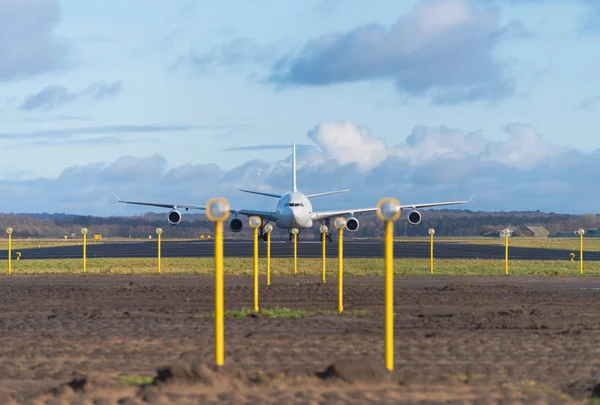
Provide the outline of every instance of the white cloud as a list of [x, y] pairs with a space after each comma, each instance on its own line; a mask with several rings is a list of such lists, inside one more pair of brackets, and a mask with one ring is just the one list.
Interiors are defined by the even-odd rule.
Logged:
[[77, 92], [69, 92], [66, 86], [58, 85], [50, 85], [45, 87], [37, 93], [26, 97], [20, 108], [22, 110], [48, 110], [56, 108], [66, 103], [74, 101], [83, 97], [87, 97], [93, 100], [100, 100], [118, 95], [122, 88], [122, 81], [117, 81], [112, 83], [98, 82], [91, 84], [87, 89]]
[[502, 163], [507, 166], [522, 169], [529, 169], [533, 168], [538, 164], [546, 161], [556, 156], [565, 149], [545, 142], [539, 134], [535, 132], [531, 126], [524, 124], [511, 124], [507, 126], [505, 131], [509, 136], [508, 140], [490, 144], [483, 156], [487, 159], [498, 163]]
[[371, 133], [367, 128], [356, 126], [350, 122], [322, 122], [313, 129], [308, 132], [308, 137], [324, 152], [326, 156], [335, 160], [341, 165], [352, 164], [356, 164], [360, 171], [365, 171], [377, 166], [385, 160], [388, 156], [386, 146], [383, 140], [375, 137]]
[[54, 0], [0, 0], [0, 81], [23, 78], [55, 70], [65, 66], [68, 49], [65, 43], [54, 35], [54, 29], [60, 20], [60, 11], [58, 2]]
[[[437, 128], [417, 126], [404, 141], [389, 145], [366, 129], [349, 122], [322, 122], [309, 131], [308, 136], [317, 145], [312, 148], [304, 147], [298, 151], [298, 185], [301, 190], [310, 193], [350, 187], [351, 193], [315, 200], [315, 209], [326, 209], [374, 206], [381, 197], [394, 196], [404, 203], [418, 203], [466, 198], [476, 191], [478, 197], [469, 205], [462, 208], [489, 210], [540, 210], [577, 213], [598, 211], [596, 201], [600, 196], [595, 181], [600, 175], [600, 151], [584, 152], [547, 143], [531, 126], [524, 124], [507, 124], [502, 140], [490, 140], [479, 131], [470, 132], [444, 127]], [[1, 181], [0, 203], [5, 211], [24, 212], [67, 212], [102, 215], [154, 211], [158, 209], [118, 205], [111, 196], [113, 191], [125, 199], [192, 204], [203, 204], [212, 197], [226, 197], [234, 207], [269, 210], [274, 208], [274, 200], [265, 197], [251, 196], [238, 192], [238, 188], [249, 188], [280, 193], [291, 189], [291, 150], [290, 155], [276, 163], [253, 160], [241, 163], [233, 170], [224, 170], [213, 164], [200, 162], [169, 168], [166, 160], [160, 155], [146, 157], [124, 156], [112, 162], [69, 167], [57, 179], [7, 180]]]
[[504, 65], [494, 58], [492, 52], [499, 41], [526, 35], [526, 30], [520, 21], [512, 21], [502, 27], [500, 23], [499, 9], [491, 6], [479, 7], [466, 0], [420, 0], [410, 14], [400, 17], [389, 29], [372, 23], [346, 32], [328, 34], [308, 42], [298, 54], [289, 54], [279, 60], [273, 67], [270, 81], [279, 85], [310, 85], [315, 86], [369, 80], [393, 80], [397, 89], [405, 94], [429, 96], [437, 104], [450, 104], [480, 100], [497, 100], [511, 95], [514, 91], [511, 81], [506, 77]]

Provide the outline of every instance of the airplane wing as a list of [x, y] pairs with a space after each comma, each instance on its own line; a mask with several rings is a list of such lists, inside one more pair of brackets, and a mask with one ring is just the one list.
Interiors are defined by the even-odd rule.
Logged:
[[[117, 195], [113, 193], [118, 202], [122, 203], [140, 205], [157, 207], [173, 209], [185, 209], [206, 210], [205, 206], [188, 205], [182, 204], [177, 204], [157, 203], [149, 202], [127, 201], [119, 199]], [[258, 216], [264, 219], [272, 221], [276, 221], [277, 217], [275, 212], [255, 210], [246, 210], [244, 209], [240, 210], [230, 209], [230, 213], [248, 216]]]
[[233, 210], [233, 209], [229, 211], [234, 214], [244, 215], [249, 217], [252, 216], [258, 216], [264, 220], [265, 219], [273, 222], [277, 221], [277, 215], [275, 212], [255, 210], [245, 210], [247, 209], [239, 210]]
[[[341, 216], [351, 214], [351, 215], [364, 213], [377, 212], [377, 207], [372, 208], [364, 208], [352, 210], [325, 211], [321, 212], [313, 212], [312, 216], [312, 220], [320, 220], [329, 218], [337, 216]], [[474, 194], [470, 199], [462, 201], [443, 202], [418, 204], [401, 205], [399, 209], [416, 209], [433, 207], [451, 205], [462, 204], [470, 202], [474, 196]]]
[[157, 203], [147, 202], [127, 201], [119, 199], [117, 195], [113, 193], [118, 202], [122, 203], [139, 205], [150, 206], [175, 209], [178, 208], [189, 209], [206, 210], [206, 207], [202, 206], [189, 205], [179, 204], [175, 204]]

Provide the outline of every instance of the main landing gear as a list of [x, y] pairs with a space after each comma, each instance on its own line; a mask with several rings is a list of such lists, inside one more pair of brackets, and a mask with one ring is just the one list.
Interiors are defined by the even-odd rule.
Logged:
[[264, 221], [259, 228], [259, 236], [258, 234], [259, 240], [266, 242], [267, 240], [267, 233], [264, 232], [264, 226], [270, 221]]
[[[328, 232], [326, 234], [326, 238], [329, 242], [333, 242], [331, 230], [330, 220], [329, 218], [325, 220], [324, 223], [327, 227], [328, 228]], [[322, 223], [323, 225], [323, 222]]]

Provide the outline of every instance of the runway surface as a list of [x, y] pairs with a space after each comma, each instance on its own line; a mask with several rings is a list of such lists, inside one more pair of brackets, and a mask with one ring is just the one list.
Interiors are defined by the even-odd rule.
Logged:
[[[505, 253], [504, 246], [451, 243], [438, 242], [434, 248], [434, 257], [441, 259], [504, 259]], [[87, 258], [155, 257], [157, 253], [157, 242], [148, 242], [121, 243], [109, 244], [87, 244]], [[161, 248], [162, 257], [212, 257], [215, 249], [212, 241], [163, 242]], [[13, 259], [17, 251], [21, 252], [20, 260], [37, 259], [62, 259], [82, 257], [82, 245], [74, 246], [19, 249], [17, 244], [13, 249]], [[570, 251], [538, 248], [510, 247], [509, 253], [511, 260], [569, 260]], [[344, 258], [383, 258], [384, 250], [382, 242], [346, 241], [344, 245]], [[399, 258], [428, 258], [430, 253], [428, 242], [394, 242], [394, 257]], [[250, 239], [241, 241], [224, 241], [224, 253], [226, 257], [253, 257], [253, 243]], [[297, 249], [298, 257], [305, 258], [321, 258], [321, 242], [304, 241], [298, 243]], [[272, 241], [271, 258], [293, 258], [293, 244], [286, 241]], [[327, 257], [337, 257], [338, 243], [327, 243]], [[600, 260], [600, 252], [584, 252], [584, 260]], [[266, 255], [266, 243], [259, 242], [259, 253], [262, 258]], [[6, 257], [7, 251], [0, 251], [0, 257]], [[575, 260], [579, 260], [579, 252], [575, 252]]]

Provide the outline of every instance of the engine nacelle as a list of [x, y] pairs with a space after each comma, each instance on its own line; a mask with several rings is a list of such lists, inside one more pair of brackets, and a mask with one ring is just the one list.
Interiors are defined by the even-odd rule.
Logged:
[[176, 210], [173, 210], [169, 212], [168, 217], [168, 222], [172, 225], [176, 225], [180, 223], [182, 219], [182, 216], [180, 212]]
[[230, 221], [229, 226], [230, 230], [237, 233], [238, 232], [240, 232], [243, 228], [243, 223], [241, 219], [237, 218], [234, 218]]
[[348, 218], [346, 222], [346, 229], [350, 232], [356, 232], [359, 228], [360, 224], [358, 219], [354, 217], [350, 217], [352, 218]]
[[419, 224], [421, 221], [422, 216], [421, 215], [417, 210], [412, 210], [408, 216], [408, 222], [414, 225]]

